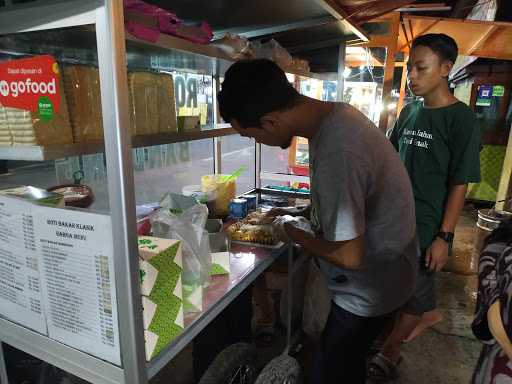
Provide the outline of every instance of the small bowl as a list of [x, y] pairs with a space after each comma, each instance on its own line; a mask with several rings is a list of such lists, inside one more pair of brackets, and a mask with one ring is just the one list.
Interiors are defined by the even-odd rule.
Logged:
[[55, 192], [63, 195], [64, 197], [65, 205], [74, 207], [85, 208], [89, 207], [94, 201], [94, 196], [91, 188], [86, 185], [78, 184], [66, 184], [49, 188], [48, 191], [51, 192]]

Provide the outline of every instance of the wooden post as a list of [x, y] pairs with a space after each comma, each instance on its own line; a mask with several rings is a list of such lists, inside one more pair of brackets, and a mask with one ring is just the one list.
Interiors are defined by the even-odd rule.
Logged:
[[[405, 64], [402, 68], [402, 72], [400, 89], [399, 98], [397, 105], [397, 117], [398, 117], [404, 104], [405, 95], [407, 80], [407, 67]], [[408, 59], [407, 57], [404, 57], [404, 62], [406, 63]]]
[[379, 129], [383, 131], [387, 131], [388, 119], [388, 111], [387, 107], [390, 101], [391, 93], [393, 82], [393, 77], [395, 65], [395, 54], [397, 49], [397, 45], [399, 33], [400, 21], [400, 13], [391, 13], [390, 18], [389, 41], [387, 45], [386, 59], [384, 71], [384, 79], [382, 97], [382, 109], [379, 121]]
[[338, 62], [337, 85], [337, 102], [343, 102], [344, 86], [344, 75], [346, 55], [346, 43], [347, 42], [343, 41], [339, 43]]
[[502, 173], [498, 190], [496, 200], [496, 209], [501, 210], [507, 209], [511, 209], [511, 202], [502, 201], [510, 197], [510, 193], [512, 189], [512, 185], [511, 181], [512, 175], [512, 126], [511, 128], [508, 141], [507, 148], [502, 170]]

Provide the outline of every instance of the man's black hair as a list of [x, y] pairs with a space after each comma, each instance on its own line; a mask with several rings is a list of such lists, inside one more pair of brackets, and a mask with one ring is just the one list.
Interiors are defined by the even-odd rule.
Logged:
[[445, 34], [424, 34], [426, 35], [421, 35], [415, 38], [413, 41], [411, 49], [413, 49], [419, 46], [425, 46], [431, 49], [442, 61], [447, 60], [455, 63], [458, 53], [458, 48], [457, 44], [454, 39], [449, 36]]
[[221, 90], [218, 94], [219, 111], [223, 119], [228, 122], [235, 118], [242, 127], [259, 127], [261, 117], [268, 113], [288, 109], [294, 105], [300, 96], [289, 82], [283, 70], [275, 63], [266, 59], [256, 59], [254, 60], [244, 60], [236, 62], [226, 71]]

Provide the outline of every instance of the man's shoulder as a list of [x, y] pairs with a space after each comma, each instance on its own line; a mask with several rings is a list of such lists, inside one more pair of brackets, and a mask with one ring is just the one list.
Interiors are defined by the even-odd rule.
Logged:
[[423, 108], [423, 102], [420, 100], [415, 100], [405, 105], [400, 113], [400, 117], [404, 116], [405, 117], [409, 115], [409, 114], [416, 113], [422, 108]]
[[476, 115], [470, 107], [464, 103], [460, 101], [459, 101], [454, 104], [454, 116], [465, 121], [476, 121]]

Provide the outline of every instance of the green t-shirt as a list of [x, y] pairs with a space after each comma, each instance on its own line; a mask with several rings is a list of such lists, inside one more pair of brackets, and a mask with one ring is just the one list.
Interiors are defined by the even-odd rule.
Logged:
[[427, 249], [435, 238], [441, 227], [450, 182], [454, 184], [462, 184], [480, 181], [480, 162], [479, 157], [480, 145], [480, 130], [475, 116], [468, 106], [461, 102], [444, 107], [432, 109], [424, 107], [420, 100], [406, 105], [388, 136], [398, 152], [410, 176], [415, 200], [417, 229], [421, 250]]

